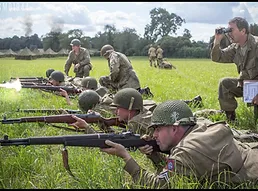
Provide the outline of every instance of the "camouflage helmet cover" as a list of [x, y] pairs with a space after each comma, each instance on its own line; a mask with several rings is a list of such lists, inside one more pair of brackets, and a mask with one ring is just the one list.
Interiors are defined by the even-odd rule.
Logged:
[[100, 96], [93, 90], [86, 90], [84, 91], [79, 95], [78, 100], [78, 104], [80, 109], [85, 112], [88, 112], [88, 110], [92, 109], [98, 104], [100, 100]]
[[49, 78], [52, 72], [56, 71], [55, 70], [51, 68], [52, 69], [48, 69], [46, 72], [46, 77]]
[[192, 125], [196, 124], [196, 118], [194, 117], [192, 112], [188, 105], [183, 101], [181, 100], [170, 100], [164, 102], [160, 104], [154, 109], [153, 114], [151, 120], [151, 124], [148, 128], [152, 127], [155, 128], [159, 126], [179, 125], [183, 126]]
[[70, 44], [72, 46], [80, 46], [81, 44], [80, 40], [78, 39], [73, 39]]
[[109, 50], [114, 50], [114, 49], [111, 45], [107, 44], [103, 46], [100, 51], [101, 55], [101, 56], [105, 56]]
[[64, 77], [65, 79], [64, 74], [60, 71], [53, 71], [50, 76], [50, 79], [52, 79], [56, 81], [63, 82], [64, 82]]
[[95, 78], [87, 76], [88, 77], [83, 78], [81, 82], [81, 86], [84, 88], [95, 90], [96, 90], [98, 86], [97, 81]]
[[119, 107], [130, 110], [143, 110], [143, 100], [142, 96], [136, 89], [130, 88], [125, 88], [120, 90], [115, 94], [112, 105], [111, 106]]

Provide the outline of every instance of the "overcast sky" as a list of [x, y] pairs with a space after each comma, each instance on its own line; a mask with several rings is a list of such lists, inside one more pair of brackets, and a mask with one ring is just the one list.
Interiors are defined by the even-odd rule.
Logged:
[[236, 16], [240, 16], [246, 18], [249, 23], [258, 23], [258, 2], [221, 2], [217, 3], [213, 2], [195, 2], [191, 3], [171, 2], [64, 2], [60, 3], [54, 2], [0, 2], [0, 38], [11, 37], [15, 35], [24, 37], [26, 33], [30, 35], [37, 33], [39, 36], [44, 35], [50, 31], [60, 29], [65, 32], [71, 29], [81, 29], [85, 36], [95, 37], [96, 32], [103, 31], [105, 24], [114, 24], [117, 29], [121, 31], [124, 27], [136, 29], [138, 35], [143, 36], [145, 26], [150, 23], [150, 11], [154, 8], [165, 8], [168, 12], [177, 14], [186, 21], [178, 31], [178, 35], [182, 35], [183, 29], [188, 28], [193, 36], [190, 40], [201, 40], [208, 42], [210, 37], [214, 34], [214, 29], [219, 26], [227, 27], [229, 20]]

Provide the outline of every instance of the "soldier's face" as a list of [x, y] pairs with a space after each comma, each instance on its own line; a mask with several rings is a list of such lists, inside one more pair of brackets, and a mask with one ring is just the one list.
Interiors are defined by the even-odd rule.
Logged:
[[136, 111], [134, 110], [129, 110], [119, 107], [118, 106], [116, 110], [116, 114], [117, 116], [119, 121], [127, 121], [131, 119], [131, 118], [135, 116]]
[[59, 86], [60, 83], [57, 81], [52, 79], [48, 81], [50, 82], [49, 83], [54, 86]]
[[162, 151], [166, 151], [170, 150], [173, 146], [175, 146], [174, 140], [176, 135], [174, 129], [173, 131], [173, 127], [169, 126], [161, 126], [154, 129], [153, 137], [156, 141], [159, 146], [160, 150]]
[[232, 29], [232, 32], [229, 33], [229, 35], [234, 43], [237, 43], [244, 37], [245, 33], [245, 29], [239, 30], [236, 24], [237, 23], [229, 23], [228, 27]]
[[79, 50], [79, 46], [72, 45], [72, 50], [76, 52]]

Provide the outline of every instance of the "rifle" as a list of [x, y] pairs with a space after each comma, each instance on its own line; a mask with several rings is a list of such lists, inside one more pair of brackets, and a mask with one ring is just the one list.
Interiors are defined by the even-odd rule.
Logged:
[[64, 111], [68, 113], [69, 114], [76, 114], [81, 113], [81, 110], [77, 110], [61, 109], [17, 109], [16, 112], [34, 113], [47, 113], [58, 114], [62, 114], [63, 112]]
[[61, 86], [45, 85], [22, 85], [22, 88], [27, 88], [38, 89], [52, 91], [60, 91], [60, 88], [64, 89], [69, 95], [69, 93], [74, 94], [79, 94], [83, 91], [82, 90], [74, 87], [65, 86]]
[[10, 81], [18, 80], [16, 79], [18, 78], [21, 83], [23, 82], [27, 82], [42, 83], [47, 83], [49, 80], [47, 78], [39, 77], [19, 77], [21, 78], [17, 77], [17, 78], [12, 77], [11, 76]]
[[122, 144], [125, 148], [133, 149], [149, 144], [147, 145], [153, 146], [154, 151], [160, 152], [159, 146], [157, 144], [155, 140], [146, 141], [146, 140], [140, 138], [140, 135], [129, 132], [124, 132], [119, 134], [111, 133], [88, 134], [82, 135], [76, 135], [56, 136], [34, 137], [15, 139], [8, 139], [8, 135], [4, 135], [4, 139], [0, 139], [0, 145], [2, 146], [35, 145], [50, 145], [63, 144], [64, 146], [62, 151], [63, 163], [64, 167], [71, 176], [78, 180], [73, 174], [70, 169], [68, 162], [68, 151], [65, 146], [89, 147], [109, 148], [109, 146], [105, 144], [105, 140], [110, 140], [116, 143]]
[[[62, 114], [64, 115], [60, 115], [40, 116], [26, 117], [10, 119], [6, 119], [6, 117], [2, 120], [1, 121], [2, 124], [6, 124], [23, 123], [42, 122], [45, 122], [46, 124], [57, 123], [65, 123], [70, 124], [76, 122], [76, 121], [73, 117], [72, 119], [72, 114]], [[73, 114], [76, 116], [84, 120], [88, 123], [100, 123], [104, 125], [105, 126], [100, 126], [105, 130], [110, 131], [114, 131], [108, 127], [112, 126], [116, 126], [124, 128], [126, 128], [126, 123], [124, 122], [120, 122], [117, 117], [109, 118], [105, 118], [100, 115], [101, 114], [97, 114], [94, 112], [86, 114]], [[67, 130], [70, 129], [72, 128], [67, 128]], [[64, 127], [62, 127], [62, 128], [66, 129]]]

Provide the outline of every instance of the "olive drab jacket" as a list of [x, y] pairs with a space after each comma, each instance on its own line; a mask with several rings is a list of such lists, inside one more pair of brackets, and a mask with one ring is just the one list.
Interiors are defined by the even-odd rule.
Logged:
[[92, 64], [90, 62], [90, 55], [88, 50], [82, 47], [80, 47], [79, 53], [77, 56], [73, 50], [69, 52], [68, 58], [67, 58], [65, 66], [65, 70], [64, 71], [67, 76], [68, 76], [68, 74], [72, 64], [76, 64], [75, 65], [79, 63], [81, 67], [82, 66], [89, 65], [90, 69], [92, 68]]
[[156, 51], [157, 58], [161, 59], [162, 57], [163, 59], [163, 50], [160, 48], [159, 47]]
[[[160, 173], [157, 175], [148, 172], [140, 167], [132, 157], [126, 164], [124, 168], [132, 177], [134, 181], [141, 185], [150, 186], [157, 188], [169, 188], [169, 177], [173, 176], [175, 173], [191, 177], [189, 176], [195, 177], [200, 180], [220, 181], [227, 182], [240, 183], [248, 180], [253, 181], [258, 181], [258, 142], [248, 143], [243, 143], [236, 140], [231, 130], [226, 123], [222, 122], [215, 123], [203, 118], [198, 121], [196, 125], [187, 130], [183, 138], [176, 146], [171, 149], [169, 157], [165, 158], [161, 153], [155, 153], [150, 157]], [[163, 169], [161, 164], [164, 164]]]
[[148, 53], [149, 57], [156, 57], [156, 49], [154, 47], [150, 47], [148, 51]]
[[119, 89], [130, 87], [134, 87], [136, 89], [140, 88], [140, 83], [138, 78], [133, 68], [129, 59], [123, 54], [119, 52], [112, 51], [109, 56], [108, 63], [109, 69], [110, 71], [109, 78], [118, 88]]
[[246, 47], [241, 48], [238, 43], [232, 43], [231, 45], [224, 49], [220, 49], [218, 44], [213, 47], [211, 53], [211, 57], [212, 61], [216, 62], [225, 63], [234, 63], [236, 64], [239, 75], [238, 80], [239, 78], [240, 87], [243, 83], [243, 80], [258, 80], [258, 37], [248, 34], [248, 38], [247, 40]]

